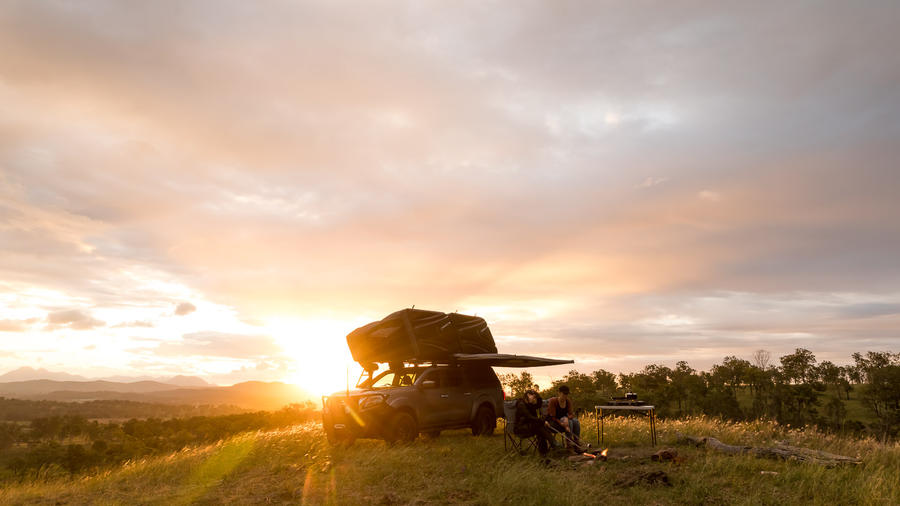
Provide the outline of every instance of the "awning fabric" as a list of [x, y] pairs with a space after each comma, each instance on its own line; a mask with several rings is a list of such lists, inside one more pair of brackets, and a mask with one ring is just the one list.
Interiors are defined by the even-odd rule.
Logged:
[[520, 355], [503, 354], [495, 353], [482, 353], [480, 354], [455, 354], [454, 357], [458, 362], [474, 363], [488, 365], [494, 367], [506, 367], [517, 368], [536, 367], [569, 364], [574, 363], [574, 360], [558, 359]]

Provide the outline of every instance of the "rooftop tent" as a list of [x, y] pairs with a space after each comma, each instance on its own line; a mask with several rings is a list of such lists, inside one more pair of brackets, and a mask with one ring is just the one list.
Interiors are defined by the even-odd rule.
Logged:
[[354, 360], [362, 364], [385, 362], [424, 361], [451, 360], [457, 354], [496, 354], [497, 350], [491, 332], [483, 318], [459, 314], [413, 309], [405, 309], [391, 314], [379, 321], [368, 324], [353, 331], [347, 335], [347, 343]]

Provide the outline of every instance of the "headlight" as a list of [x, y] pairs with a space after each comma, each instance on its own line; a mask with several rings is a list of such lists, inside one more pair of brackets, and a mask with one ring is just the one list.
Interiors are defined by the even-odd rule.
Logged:
[[384, 402], [384, 397], [377, 395], [373, 395], [364, 398], [359, 402], [360, 409], [367, 409], [372, 408], [381, 404]]

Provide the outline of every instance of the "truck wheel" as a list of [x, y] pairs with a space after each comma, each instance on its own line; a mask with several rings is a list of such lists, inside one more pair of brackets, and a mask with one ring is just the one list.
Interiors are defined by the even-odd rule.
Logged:
[[385, 439], [388, 443], [392, 443], [396, 442], [407, 443], [414, 441], [418, 435], [418, 428], [415, 420], [409, 413], [401, 412], [393, 416], [387, 428]]
[[333, 430], [326, 430], [326, 438], [329, 444], [333, 446], [342, 445], [349, 446], [353, 445], [356, 439], [356, 435], [351, 432], [337, 432]]
[[485, 405], [478, 408], [478, 409], [473, 420], [471, 429], [474, 436], [483, 436], [492, 435], [496, 427], [496, 417], [492, 408]]

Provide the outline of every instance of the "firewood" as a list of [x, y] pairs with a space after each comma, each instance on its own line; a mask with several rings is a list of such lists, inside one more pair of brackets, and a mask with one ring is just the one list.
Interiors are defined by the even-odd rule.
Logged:
[[669, 461], [674, 460], [677, 455], [677, 450], [670, 448], [665, 448], [660, 450], [651, 456], [651, 460], [656, 461]]

